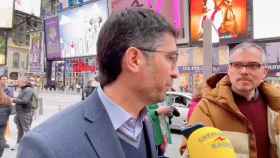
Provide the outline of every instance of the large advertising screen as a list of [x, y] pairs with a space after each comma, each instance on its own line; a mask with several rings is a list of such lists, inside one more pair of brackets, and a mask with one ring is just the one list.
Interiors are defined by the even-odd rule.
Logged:
[[67, 9], [68, 7], [79, 6], [85, 4], [89, 2], [93, 1], [95, 0], [59, 0], [59, 4], [62, 10], [63, 9]]
[[258, 39], [273, 38], [280, 37], [280, 30], [279, 32], [280, 24], [278, 18], [277, 19], [278, 15], [277, 13], [279, 12], [280, 1], [274, 0], [267, 1], [261, 0], [253, 0], [253, 35], [254, 39]]
[[107, 0], [98, 0], [100, 1], [93, 2], [78, 8], [72, 9], [62, 12], [59, 16], [60, 43], [62, 56], [63, 58], [67, 58], [85, 56], [96, 55], [96, 44], [99, 32], [103, 24], [108, 16], [108, 11]]
[[190, 28], [191, 42], [197, 42], [202, 40], [203, 34], [203, 23], [206, 19], [210, 19], [212, 22], [212, 30], [219, 36], [220, 40], [233, 40], [240, 39], [248, 37], [248, 22], [247, 1], [245, 0], [190, 0]]
[[[184, 25], [186, 14], [186, 10], [187, 5], [185, 0], [111, 0], [112, 12], [114, 12], [122, 10], [126, 8], [133, 7], [141, 7], [150, 8], [154, 10], [164, 16], [176, 29], [179, 33], [179, 38], [186, 38], [185, 36], [189, 35], [188, 34], [185, 28], [185, 31], [184, 29]], [[187, 19], [186, 22], [188, 21]]]
[[22, 12], [32, 15], [39, 17], [40, 17], [41, 5], [41, 0], [15, 0], [15, 9]]
[[3, 0], [5, 1], [1, 1], [0, 10], [1, 19], [0, 22], [0, 28], [12, 28], [13, 20], [13, 14], [14, 4], [14, 0]]

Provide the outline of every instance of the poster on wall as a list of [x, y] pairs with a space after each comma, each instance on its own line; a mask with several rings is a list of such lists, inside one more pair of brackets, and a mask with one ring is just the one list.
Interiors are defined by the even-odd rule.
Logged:
[[96, 44], [99, 32], [101, 27], [108, 17], [107, 0], [98, 0], [100, 1], [93, 2], [74, 9], [70, 9], [60, 13], [59, 17], [59, 21], [60, 43], [62, 56], [63, 58], [78, 57], [85, 56], [96, 55]]
[[7, 32], [1, 31], [0, 32], [0, 65], [5, 65], [6, 63], [7, 47]]
[[45, 39], [46, 49], [47, 59], [49, 60], [56, 59], [60, 59], [61, 57], [60, 45], [59, 36], [59, 26], [58, 17], [52, 17], [48, 19], [47, 18], [44, 22], [45, 34]]
[[221, 40], [234, 40], [243, 39], [248, 37], [248, 22], [247, 1], [245, 0], [190, 0], [190, 30], [191, 42], [197, 42], [202, 40], [203, 34], [203, 23], [206, 19], [210, 19], [212, 23], [212, 29], [214, 33], [214, 30]]
[[112, 8], [112, 12], [114, 12], [122, 10], [126, 8], [135, 7], [139, 7], [150, 8], [154, 10], [164, 16], [176, 29], [179, 33], [179, 38], [185, 38], [186, 35], [188, 35], [186, 30], [184, 30], [184, 22], [185, 18], [186, 6], [187, 6], [186, 1], [182, 0], [164, 0], [166, 1], [160, 0], [112, 0], [111, 3]]
[[30, 39], [31, 49], [30, 47], [29, 62], [30, 72], [36, 73], [41, 72], [42, 72], [41, 59], [42, 45], [42, 37], [41, 33], [32, 33]]
[[40, 17], [41, 11], [41, 0], [15, 0], [15, 9], [22, 12], [32, 15], [39, 17]]
[[14, 0], [4, 0], [6, 1], [1, 1], [0, 10], [1, 19], [0, 22], [0, 28], [12, 28], [13, 22], [13, 14], [14, 10], [13, 3], [14, 5]]

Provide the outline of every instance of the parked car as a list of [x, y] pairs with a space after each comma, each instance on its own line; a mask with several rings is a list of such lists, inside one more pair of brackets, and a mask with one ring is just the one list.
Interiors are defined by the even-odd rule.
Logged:
[[186, 123], [185, 122], [187, 116], [188, 108], [190, 102], [192, 98], [192, 94], [191, 93], [177, 92], [169, 91], [166, 93], [166, 97], [165, 101], [168, 106], [172, 106], [176, 108], [179, 112], [180, 114], [181, 115], [177, 117], [173, 116], [170, 123], [170, 128], [173, 130], [181, 130], [181, 128], [185, 126]]

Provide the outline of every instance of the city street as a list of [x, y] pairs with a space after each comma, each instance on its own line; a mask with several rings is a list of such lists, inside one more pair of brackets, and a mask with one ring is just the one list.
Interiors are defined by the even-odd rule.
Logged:
[[[77, 102], [81, 99], [81, 96], [77, 94], [72, 94], [59, 91], [53, 92], [54, 91], [50, 92], [41, 92], [39, 96], [43, 98], [43, 115], [36, 116], [36, 118], [32, 124], [32, 128], [33, 128], [54, 114], [60, 111], [68, 106], [73, 104]], [[13, 120], [14, 116], [13, 114], [10, 118], [9, 125], [10, 125], [11, 133], [10, 139], [8, 140], [8, 144], [9, 144], [11, 148], [9, 149], [6, 149], [3, 155], [3, 158], [15, 158], [16, 156], [16, 150], [10, 150], [14, 147], [15, 147], [16, 142], [16, 138], [17, 130]]]
[[[32, 129], [33, 128], [54, 114], [73, 104], [77, 102], [81, 99], [81, 96], [75, 93], [73, 94], [63, 92], [59, 91], [55, 91], [57, 92], [41, 92], [39, 96], [43, 98], [43, 115], [38, 115], [32, 125]], [[16, 141], [16, 126], [13, 121], [14, 115], [11, 115], [9, 123], [11, 131], [11, 134], [8, 140], [8, 144], [9, 144], [11, 148], [10, 149], [6, 149], [4, 153], [3, 158], [15, 158], [16, 156], [16, 150], [10, 150], [15, 147]], [[181, 142], [181, 136], [177, 135], [172, 135], [173, 139], [173, 144], [168, 146], [167, 153], [165, 154], [171, 158], [179, 158], [179, 154], [178, 149], [179, 145]]]

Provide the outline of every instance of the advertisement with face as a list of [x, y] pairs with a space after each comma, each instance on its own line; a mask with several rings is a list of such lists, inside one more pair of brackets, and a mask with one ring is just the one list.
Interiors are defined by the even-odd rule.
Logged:
[[31, 34], [31, 39], [30, 37], [31, 43], [31, 47], [29, 56], [30, 72], [42, 72], [41, 61], [41, 54], [42, 50], [41, 41], [41, 33], [35, 33]]
[[13, 11], [14, 7], [13, 6], [14, 0], [4, 0], [6, 1], [1, 1], [0, 10], [1, 19], [0, 22], [0, 28], [12, 28], [13, 15]]
[[62, 56], [64, 58], [76, 57], [94, 55], [96, 54], [96, 44], [99, 32], [103, 24], [108, 17], [108, 13], [107, 0], [100, 0], [74, 9], [70, 9], [63, 12], [59, 15], [59, 22], [60, 40]]
[[59, 29], [58, 24], [59, 26], [58, 17], [52, 17], [48, 19], [47, 18], [44, 22], [45, 34], [45, 41], [46, 47], [47, 59], [60, 59], [61, 57], [60, 45], [59, 36]]
[[22, 12], [32, 15], [39, 17], [40, 17], [41, 5], [41, 0], [15, 0], [15, 9]]
[[6, 63], [6, 59], [7, 43], [7, 33], [3, 31], [0, 31], [0, 65], [5, 65]]
[[201, 41], [203, 36], [203, 23], [206, 19], [210, 19], [212, 22], [212, 30], [216, 31], [220, 39], [225, 40], [246, 38], [248, 35], [248, 21], [247, 4], [247, 0], [190, 0], [190, 27], [191, 41], [194, 42]]

